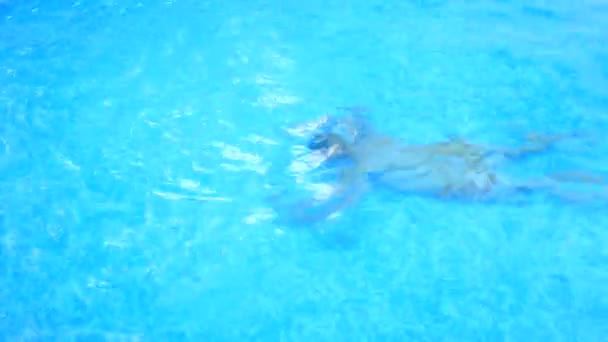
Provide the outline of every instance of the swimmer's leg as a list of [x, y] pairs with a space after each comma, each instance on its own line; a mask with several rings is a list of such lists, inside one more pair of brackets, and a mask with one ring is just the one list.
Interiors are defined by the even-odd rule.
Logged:
[[[518, 193], [532, 193], [541, 192], [568, 202], [577, 201], [608, 200], [608, 187], [606, 187], [606, 180], [600, 176], [591, 173], [583, 172], [557, 172], [549, 174], [545, 177], [540, 179], [522, 182], [514, 182], [509, 184], [509, 189]], [[565, 187], [569, 185], [587, 186], [585, 191], [581, 187], [577, 190], [566, 190]]]
[[555, 181], [562, 182], [572, 182], [590, 184], [606, 184], [606, 180], [601, 176], [592, 173], [580, 171], [570, 171], [566, 172], [562, 171], [563, 172], [554, 172], [547, 176]]
[[490, 153], [498, 152], [507, 157], [512, 159], [525, 157], [532, 154], [536, 154], [544, 152], [551, 148], [555, 143], [564, 139], [569, 138], [574, 136], [574, 134], [558, 134], [550, 135], [535, 133], [529, 133], [526, 138], [527, 142], [522, 146], [514, 148], [508, 148], [496, 149], [495, 151], [489, 150]]

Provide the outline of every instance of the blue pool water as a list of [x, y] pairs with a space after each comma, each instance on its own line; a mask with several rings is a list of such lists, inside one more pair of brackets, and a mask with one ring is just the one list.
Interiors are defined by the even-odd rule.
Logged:
[[515, 144], [524, 132], [585, 131], [584, 138], [559, 145], [560, 149], [521, 164], [534, 171], [573, 167], [608, 173], [608, 145], [602, 135], [608, 128], [608, 3], [599, 0], [511, 1], [363, 1], [209, 1], [187, 0], [145, 1], [120, 0], [32, 1], [0, 0], [0, 339], [16, 341], [60, 340], [343, 341], [608, 341], [608, 205], [574, 205], [533, 195], [523, 204], [460, 202], [377, 190], [338, 217], [308, 228], [279, 220], [267, 197], [279, 187], [294, 187], [293, 161], [303, 139], [290, 133], [342, 105], [361, 105], [370, 108], [369, 118], [381, 132], [412, 142], [432, 142], [456, 135], [483, 142]]

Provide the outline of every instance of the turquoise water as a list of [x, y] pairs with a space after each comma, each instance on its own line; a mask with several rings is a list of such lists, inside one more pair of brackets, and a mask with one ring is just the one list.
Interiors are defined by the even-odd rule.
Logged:
[[522, 165], [535, 172], [573, 166], [606, 173], [608, 146], [601, 135], [608, 129], [608, 5], [600, 1], [233, 1], [1, 1], [0, 13], [0, 338], [15, 341], [61, 340], [342, 341], [608, 341], [608, 216], [605, 205], [574, 205], [531, 195], [525, 205], [452, 201], [376, 190], [338, 217], [310, 228], [279, 221], [267, 198], [278, 187], [295, 187], [293, 164], [304, 138], [292, 134], [302, 125], [347, 104], [370, 107], [369, 119], [383, 132], [410, 142], [434, 142], [455, 134], [483, 142], [515, 144], [524, 132], [582, 131], [589, 134]]

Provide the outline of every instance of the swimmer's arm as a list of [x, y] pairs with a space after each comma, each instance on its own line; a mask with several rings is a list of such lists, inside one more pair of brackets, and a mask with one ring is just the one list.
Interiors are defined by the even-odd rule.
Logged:
[[367, 191], [368, 185], [364, 175], [353, 168], [344, 171], [341, 175], [338, 187], [328, 200], [321, 204], [316, 206], [312, 200], [305, 203], [300, 203], [296, 209], [296, 215], [299, 220], [310, 224], [325, 220], [334, 214], [348, 207], [358, 201], [363, 195]]

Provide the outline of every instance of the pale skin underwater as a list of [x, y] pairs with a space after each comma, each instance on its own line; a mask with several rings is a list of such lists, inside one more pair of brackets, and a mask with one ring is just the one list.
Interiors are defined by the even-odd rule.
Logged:
[[[519, 180], [511, 179], [497, 171], [497, 161], [514, 163], [520, 158], [545, 152], [556, 143], [565, 139], [575, 138], [576, 134], [552, 134], [529, 133], [524, 143], [515, 147], [495, 147], [476, 144], [455, 138], [434, 143], [422, 144], [410, 144], [376, 133], [365, 119], [357, 115], [362, 109], [349, 109], [352, 115], [325, 119], [334, 126], [340, 125], [341, 131], [326, 127], [312, 137], [307, 145], [309, 150], [323, 156], [325, 165], [341, 160], [335, 188], [330, 196], [322, 201], [306, 200], [291, 205], [289, 210], [291, 218], [304, 223], [314, 223], [325, 219], [354, 203], [375, 185], [385, 186], [401, 192], [423, 195], [431, 195], [440, 198], [457, 198], [473, 200], [493, 199], [537, 191], [542, 191], [552, 196], [569, 201], [579, 199], [594, 200], [598, 198], [608, 199], [604, 178], [589, 172], [576, 170], [549, 174], [535, 179]], [[597, 187], [604, 192], [594, 196], [563, 191], [560, 186], [566, 183], [579, 183]]]

